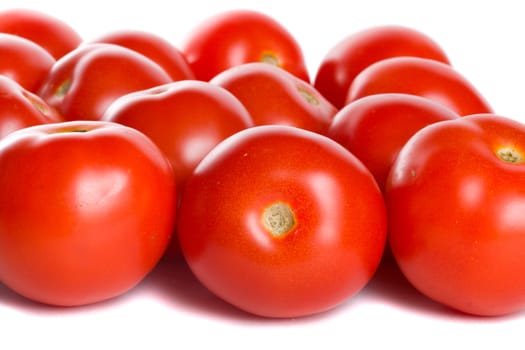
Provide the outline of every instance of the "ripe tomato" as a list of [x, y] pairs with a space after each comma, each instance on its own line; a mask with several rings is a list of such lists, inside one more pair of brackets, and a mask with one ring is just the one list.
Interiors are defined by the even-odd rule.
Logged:
[[358, 292], [370, 279], [377, 267], [383, 252], [386, 234], [386, 213], [381, 193], [371, 174], [356, 157], [335, 142], [324, 136], [294, 127], [270, 125], [253, 127], [237, 133], [219, 144], [203, 159], [187, 182], [181, 203], [178, 231], [182, 251], [191, 269], [200, 281], [215, 294], [239, 308], [254, 314], [270, 317], [293, 317], [312, 314], [332, 308]]
[[347, 92], [354, 78], [364, 69], [371, 64], [386, 58], [401, 56], [414, 56], [432, 59], [449, 64], [449, 60], [442, 48], [429, 36], [417, 30], [408, 27], [392, 25], [369, 27], [346, 37], [329, 50], [323, 59], [316, 74], [314, 85], [322, 94], [338, 108], [342, 108], [345, 103]]
[[[105, 113], [104, 120], [116, 122], [132, 127], [144, 133], [158, 145], [171, 162], [176, 177], [178, 192], [182, 192], [186, 181], [202, 158], [223, 139], [241, 130], [253, 126], [251, 118], [245, 107], [229, 92], [217, 86], [202, 81], [181, 81], [125, 95], [113, 102]], [[166, 254], [168, 258], [180, 257], [178, 242], [174, 237]]]
[[345, 147], [361, 160], [373, 174], [381, 189], [383, 189], [391, 166], [400, 150], [403, 146], [414, 133], [425, 126], [440, 121], [453, 119], [460, 117], [448, 108], [434, 101], [415, 95], [391, 93], [366, 96], [347, 105], [336, 114], [329, 128], [327, 135]]
[[383, 93], [405, 93], [417, 95], [431, 99], [443, 104], [462, 116], [479, 113], [491, 113], [492, 109], [485, 99], [467, 79], [449, 65], [434, 60], [416, 57], [396, 57], [382, 60], [371, 65], [358, 74], [349, 89], [347, 97], [347, 103], [368, 95]]
[[230, 68], [214, 77], [210, 82], [226, 89], [235, 95], [246, 107], [250, 113], [256, 125], [278, 124], [293, 126], [320, 133], [326, 132], [334, 114], [337, 112], [336, 108], [308, 83], [280, 68], [263, 63], [247, 63]]
[[34, 126], [14, 132], [0, 140], [0, 233], [0, 281], [23, 296], [44, 303], [69, 306], [92, 303], [120, 295], [134, 286], [153, 268], [162, 256], [173, 230], [176, 200], [175, 183], [169, 162], [154, 143], [138, 131], [118, 124], [98, 121], [75, 121]]
[[402, 271], [411, 283], [424, 294], [439, 302], [466, 313], [481, 315], [500, 315], [522, 310], [525, 306], [525, 223], [523, 214], [525, 200], [525, 126], [513, 120], [493, 115], [474, 115], [434, 124], [424, 128], [414, 135], [402, 150], [393, 166], [387, 185], [386, 193], [389, 215], [390, 247]]
[[96, 43], [107, 43], [119, 45], [133, 50], [146, 56], [161, 66], [170, 76], [173, 81], [190, 79], [194, 79], [195, 77], [183, 53], [165, 39], [152, 33], [148, 32], [133, 30], [121, 30], [108, 33], [91, 42]]
[[143, 55], [121, 46], [111, 44], [93, 43], [79, 47], [57, 61], [50, 72], [39, 93], [45, 101], [59, 110], [66, 120], [99, 120], [111, 102], [117, 98], [128, 93], [152, 87], [170, 82], [171, 78], [160, 66]]
[[44, 49], [30, 40], [11, 34], [0, 33], [0, 74], [6, 76], [20, 84], [24, 88], [32, 92], [37, 92], [41, 86], [55, 62], [55, 59]]
[[58, 59], [78, 46], [82, 40], [80, 36], [71, 26], [59, 19], [38, 11], [18, 8], [0, 11], [0, 32], [12, 34], [29, 39], [45, 49], [56, 59]]
[[53, 122], [58, 122], [63, 119], [55, 109], [51, 107], [37, 95], [25, 89], [14, 81], [4, 76], [0, 76], [0, 139], [12, 132], [19, 129], [30, 126]]
[[103, 120], [117, 122], [132, 127], [142, 132], [152, 139], [163, 151], [171, 162], [180, 188], [200, 161], [214, 146], [227, 137], [253, 125], [250, 115], [242, 103], [226, 90], [206, 82], [191, 80], [171, 83], [148, 89], [139, 91], [122, 96], [112, 103], [103, 117]]
[[229, 68], [240, 64], [252, 62], [266, 62], [280, 67], [308, 82], [309, 78], [301, 48], [293, 36], [281, 24], [271, 17], [265, 14], [250, 10], [233, 10], [218, 14], [209, 18], [197, 26], [187, 37], [182, 49], [197, 79], [208, 81], [217, 74]]

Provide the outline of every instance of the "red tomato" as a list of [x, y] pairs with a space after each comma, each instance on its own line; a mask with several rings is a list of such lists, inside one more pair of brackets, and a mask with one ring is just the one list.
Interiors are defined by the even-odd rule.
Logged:
[[199, 81], [180, 81], [124, 95], [111, 104], [104, 116], [104, 120], [116, 122], [135, 128], [150, 137], [163, 151], [171, 161], [180, 189], [200, 161], [214, 146], [227, 137], [241, 130], [253, 126], [250, 114], [238, 99], [226, 90], [211, 84]]
[[234, 10], [218, 14], [206, 20], [196, 27], [187, 37], [182, 49], [197, 79], [208, 81], [217, 74], [229, 68], [240, 64], [252, 62], [266, 62], [280, 67], [308, 82], [309, 78], [301, 48], [293, 36], [276, 20], [265, 14], [249, 10]]
[[78, 46], [82, 40], [80, 36], [71, 26], [59, 19], [44, 13], [33, 10], [25, 9], [9, 9], [0, 11], [0, 32], [14, 34], [32, 41], [44, 48], [47, 51], [56, 59], [58, 59]]
[[359, 158], [372, 173], [379, 185], [383, 189], [391, 166], [400, 150], [403, 146], [414, 133], [425, 126], [440, 121], [454, 119], [460, 116], [437, 102], [416, 95], [390, 93], [366, 96], [347, 105], [336, 114], [327, 134], [331, 138], [341, 144]]
[[204, 158], [186, 184], [181, 203], [178, 230], [182, 251], [191, 269], [202, 283], [219, 297], [247, 312], [268, 317], [293, 317], [313, 314], [335, 307], [356, 293], [371, 279], [382, 256], [386, 234], [386, 213], [381, 193], [371, 174], [359, 160], [337, 143], [322, 135], [292, 127], [270, 125], [246, 129], [223, 141]]
[[138, 131], [118, 124], [98, 121], [70, 122], [40, 125], [13, 132], [0, 141], [0, 245], [0, 281], [26, 298], [49, 304], [70, 306], [92, 303], [120, 295], [134, 286], [155, 266], [163, 254], [173, 230], [176, 200], [175, 183], [169, 162], [155, 144]]
[[37, 92], [41, 86], [55, 62], [55, 59], [44, 49], [30, 40], [11, 34], [0, 33], [0, 74], [6, 76], [20, 84], [24, 88], [32, 92]]
[[449, 65], [434, 60], [416, 57], [395, 57], [376, 62], [365, 69], [355, 78], [348, 92], [347, 103], [368, 95], [383, 93], [405, 93], [417, 95], [428, 98], [441, 103], [462, 116], [477, 113], [491, 113], [492, 109], [485, 99], [467, 79]]
[[500, 315], [522, 310], [525, 306], [525, 221], [523, 214], [525, 204], [525, 126], [513, 120], [493, 115], [475, 115], [434, 124], [424, 128], [414, 135], [402, 150], [392, 168], [386, 191], [389, 214], [389, 229], [391, 249], [402, 271], [411, 283], [424, 294], [439, 302], [466, 313], [481, 315]]
[[347, 92], [354, 78], [364, 69], [371, 64], [386, 58], [401, 56], [413, 56], [433, 59], [448, 64], [449, 60], [442, 48], [431, 38], [423, 33], [411, 28], [393, 25], [386, 25], [368, 28], [347, 36], [331, 49], [322, 60], [315, 78], [314, 86], [329, 100], [338, 108], [342, 108], [345, 103]]
[[[202, 81], [180, 81], [123, 96], [110, 105], [103, 119], [130, 126], [144, 133], [158, 145], [171, 162], [175, 175], [179, 192], [181, 192], [187, 179], [204, 156], [223, 139], [237, 132], [253, 125], [250, 115], [240, 101], [227, 91], [217, 86]], [[181, 257], [177, 240], [173, 239], [166, 255], [169, 258]]]
[[53, 122], [58, 122], [62, 119], [58, 112], [44, 101], [38, 96], [25, 89], [9, 78], [0, 75], [0, 139], [12, 132], [19, 129], [30, 126]]
[[92, 42], [97, 43], [107, 43], [119, 45], [133, 50], [146, 56], [161, 66], [170, 76], [173, 81], [190, 79], [194, 79], [195, 77], [184, 55], [168, 41], [161, 37], [152, 33], [134, 30], [121, 30], [105, 34]]
[[248, 63], [230, 68], [209, 81], [226, 89], [235, 95], [246, 107], [250, 113], [256, 125], [278, 124], [293, 126], [320, 133], [326, 132], [333, 116], [337, 112], [336, 108], [308, 83], [280, 68], [263, 63]]
[[118, 45], [95, 43], [77, 48], [56, 62], [39, 92], [40, 96], [51, 105], [58, 109], [66, 120], [97, 120], [101, 118], [109, 104], [119, 97], [128, 93], [145, 89], [170, 82], [171, 78], [159, 65], [141, 54]]

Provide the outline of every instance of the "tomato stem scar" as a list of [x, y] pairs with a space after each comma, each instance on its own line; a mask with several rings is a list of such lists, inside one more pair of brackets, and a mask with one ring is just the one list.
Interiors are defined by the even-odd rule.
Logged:
[[510, 147], [502, 147], [497, 150], [496, 153], [499, 159], [500, 159], [506, 162], [513, 163], [522, 163], [524, 162], [524, 158], [521, 152], [520, 152], [514, 148]]
[[72, 83], [71, 79], [67, 79], [60, 84], [55, 91], [55, 96], [60, 98], [65, 96], [69, 90], [72, 84]]
[[261, 56], [261, 62], [267, 63], [275, 66], [279, 66], [279, 62], [277, 58], [273, 53], [267, 52], [263, 52], [263, 53]]
[[28, 100], [41, 114], [46, 115], [48, 114], [48, 108], [41, 102], [37, 100], [27, 92], [22, 92], [22, 94], [26, 100]]
[[149, 90], [149, 92], [151, 95], [155, 95], [162, 94], [168, 91], [168, 90], [169, 89], [164, 86], [159, 86], [155, 88]]
[[318, 99], [309, 91], [308, 92], [305, 88], [299, 87], [297, 89], [298, 91], [301, 95], [309, 104], [314, 105], [319, 105], [320, 103]]
[[296, 221], [295, 216], [292, 210], [288, 204], [281, 202], [276, 202], [269, 206], [263, 211], [262, 218], [262, 222], [265, 229], [274, 237], [283, 237], [289, 233], [295, 225]]
[[61, 130], [57, 130], [52, 133], [56, 133], [54, 134], [63, 133], [85, 133], [90, 131], [92, 129], [80, 127], [73, 127], [69, 128], [69, 127]]

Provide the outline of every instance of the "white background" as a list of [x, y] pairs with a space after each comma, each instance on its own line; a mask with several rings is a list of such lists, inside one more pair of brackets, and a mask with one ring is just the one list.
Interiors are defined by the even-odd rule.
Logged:
[[[182, 264], [163, 263], [135, 289], [123, 296], [107, 302], [79, 308], [55, 308], [33, 303], [21, 298], [0, 284], [0, 349], [123, 349], [131, 347], [139, 349], [236, 348], [299, 349], [307, 346], [326, 349], [342, 348], [363, 349], [380, 347], [414, 349], [475, 348], [480, 345], [489, 348], [524, 348], [525, 313], [495, 318], [476, 318], [456, 313], [431, 302], [411, 288], [397, 271], [387, 265], [361, 293], [333, 311], [304, 319], [270, 320], [253, 317], [237, 310], [217, 299], [201, 287]], [[433, 37], [447, 53], [454, 67], [470, 80], [487, 99], [498, 114], [525, 121], [524, 98], [525, 60], [524, 43], [525, 23], [518, 1], [355, 1], [338, 1], [326, 0], [318, 2], [274, 0], [256, 1], [201, 1], [173, 2], [149, 0], [144, 2], [94, 1], [11, 1], [1, 0], [0, 10], [14, 6], [37, 9], [56, 16], [69, 23], [87, 40], [115, 29], [142, 29], [160, 34], [178, 46], [195, 25], [214, 13], [233, 8], [251, 8], [266, 12], [285, 25], [302, 46], [312, 80], [325, 53], [340, 40], [359, 29], [382, 24], [400, 24], [413, 27]]]

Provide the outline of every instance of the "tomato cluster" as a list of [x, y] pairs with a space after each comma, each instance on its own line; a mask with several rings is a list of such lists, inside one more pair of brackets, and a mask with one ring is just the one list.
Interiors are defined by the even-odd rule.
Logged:
[[365, 287], [386, 255], [391, 255], [409, 282], [426, 296], [451, 308], [474, 315], [501, 315], [525, 309], [525, 221], [522, 214], [525, 204], [525, 125], [496, 114], [481, 94], [453, 65], [441, 47], [427, 35], [408, 27], [382, 26], [365, 29], [343, 39], [325, 55], [313, 80], [308, 74], [301, 47], [284, 26], [265, 14], [249, 10], [223, 12], [196, 26], [180, 48], [152, 33], [123, 29], [86, 42], [66, 23], [45, 13], [15, 9], [0, 11], [0, 282], [27, 298], [47, 304], [71, 306], [97, 302], [123, 294], [141, 281], [162, 259], [183, 260], [201, 283], [217, 296], [247, 312], [266, 317], [298, 317], [322, 312], [343, 303]]

